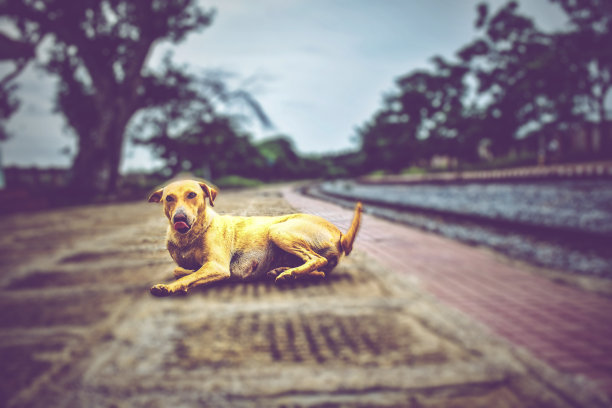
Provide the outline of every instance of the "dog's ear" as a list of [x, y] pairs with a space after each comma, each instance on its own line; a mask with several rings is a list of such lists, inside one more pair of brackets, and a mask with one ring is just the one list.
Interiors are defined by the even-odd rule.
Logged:
[[160, 202], [163, 195], [163, 189], [159, 189], [151, 194], [148, 199], [148, 202], [157, 203], [159, 203]]
[[208, 196], [209, 200], [211, 206], [214, 206], [214, 201], [216, 197], [218, 191], [213, 188], [202, 182], [199, 183], [199, 184], [204, 192]]

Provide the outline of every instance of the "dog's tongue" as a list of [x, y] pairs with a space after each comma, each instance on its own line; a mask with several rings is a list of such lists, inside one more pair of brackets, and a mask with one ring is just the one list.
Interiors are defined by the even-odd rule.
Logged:
[[184, 233], [188, 231], [189, 229], [189, 225], [188, 227], [187, 223], [181, 221], [179, 222], [174, 223], [174, 226], [175, 230], [180, 231], [178, 232]]

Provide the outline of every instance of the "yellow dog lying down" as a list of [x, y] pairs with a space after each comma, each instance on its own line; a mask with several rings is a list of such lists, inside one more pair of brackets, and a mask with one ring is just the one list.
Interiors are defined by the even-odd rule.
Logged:
[[307, 276], [326, 276], [338, 263], [342, 256], [350, 253], [360, 224], [362, 205], [357, 203], [351, 225], [346, 234], [342, 234], [334, 225], [321, 217], [305, 214], [296, 214], [270, 217], [266, 216], [245, 217], [216, 214], [212, 207], [218, 191], [202, 182], [184, 180], [172, 183], [154, 192], [149, 198], [149, 202], [163, 202], [164, 212], [170, 223], [167, 234], [167, 249], [178, 266], [174, 271], [176, 281], [168, 285], [160, 284], [151, 287], [151, 293], [156, 296], [166, 296], [179, 292], [184, 292], [193, 287], [232, 278], [242, 280], [273, 277], [278, 281]]

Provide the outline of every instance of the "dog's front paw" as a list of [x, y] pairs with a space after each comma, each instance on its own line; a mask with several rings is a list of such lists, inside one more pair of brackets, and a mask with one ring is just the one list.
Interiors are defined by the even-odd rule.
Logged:
[[157, 297], [165, 297], [170, 295], [171, 291], [169, 290], [167, 285], [161, 284], [160, 284], [153, 286], [150, 290], [151, 294]]

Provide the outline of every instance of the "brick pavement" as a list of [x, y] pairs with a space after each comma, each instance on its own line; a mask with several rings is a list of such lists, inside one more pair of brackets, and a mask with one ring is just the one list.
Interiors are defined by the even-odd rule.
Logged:
[[[425, 289], [437, 297], [440, 301], [452, 306], [487, 326], [496, 334], [512, 343], [525, 349], [541, 360], [559, 371], [583, 377], [612, 397], [612, 299], [559, 284], [523, 270], [518, 266], [508, 264], [491, 253], [435, 235], [377, 218], [366, 214], [355, 247], [363, 250], [391, 269], [417, 278]], [[300, 211], [321, 215], [346, 231], [352, 217], [352, 211], [333, 204], [303, 196], [286, 188], [283, 193], [286, 200]]]

